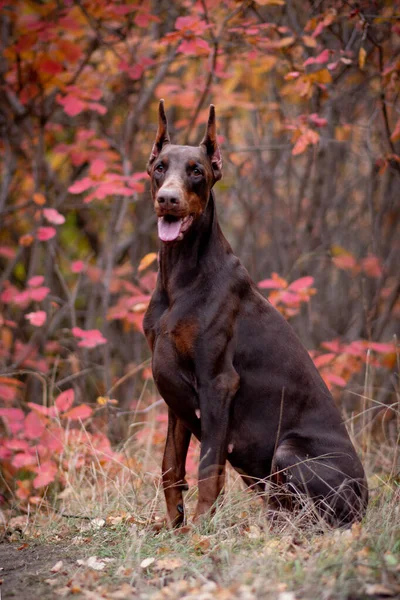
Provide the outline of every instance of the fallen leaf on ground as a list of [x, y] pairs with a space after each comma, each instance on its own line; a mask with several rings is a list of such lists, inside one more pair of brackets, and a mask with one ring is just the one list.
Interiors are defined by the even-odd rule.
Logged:
[[56, 573], [60, 571], [63, 566], [63, 562], [61, 559], [60, 561], [56, 562], [52, 568], [50, 570], [51, 572]]
[[388, 587], [382, 584], [367, 584], [365, 587], [366, 594], [369, 596], [373, 596], [394, 597], [400, 590], [396, 590]]
[[104, 569], [106, 565], [107, 562], [110, 562], [114, 559], [106, 558], [99, 560], [96, 556], [92, 556], [87, 559], [78, 559], [77, 562], [80, 566], [86, 566], [94, 570], [99, 571]]
[[148, 567], [153, 563], [155, 562], [155, 558], [153, 557], [149, 557], [145, 559], [140, 563], [140, 567], [143, 569], [147, 568]]
[[167, 558], [163, 559], [159, 559], [154, 566], [154, 570], [157, 571], [172, 571], [182, 566], [183, 564], [182, 560], [178, 558]]

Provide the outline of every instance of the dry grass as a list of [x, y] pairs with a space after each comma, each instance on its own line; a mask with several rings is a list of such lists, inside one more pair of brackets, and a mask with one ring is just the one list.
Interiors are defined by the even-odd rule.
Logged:
[[[159, 470], [163, 444], [153, 442], [159, 439], [159, 423], [153, 410], [146, 422], [145, 435], [133, 436], [113, 462], [104, 464], [99, 459], [87, 468], [77, 468], [75, 455], [63, 457], [68, 463], [66, 486], [60, 493], [44, 499], [36, 511], [28, 515], [24, 526], [8, 527], [12, 540], [46, 548], [62, 543], [69, 558], [58, 572], [50, 573], [51, 563], [42, 568], [42, 587], [38, 596], [32, 595], [32, 587], [26, 598], [52, 598], [60, 595], [89, 598], [133, 598], [154, 599], [195, 598], [202, 600], [239, 598], [243, 600], [268, 599], [290, 600], [301, 599], [350, 599], [396, 597], [400, 594], [400, 494], [398, 441], [400, 416], [398, 411], [388, 437], [386, 424], [379, 432], [368, 426], [354, 440], [366, 464], [371, 494], [370, 506], [363, 522], [343, 531], [331, 530], [326, 524], [310, 519], [310, 511], [307, 507], [297, 514], [283, 513], [275, 520], [267, 518], [263, 501], [251, 492], [244, 490], [237, 474], [229, 467], [225, 494], [215, 515], [206, 523], [183, 534], [163, 529], [156, 535], [153, 525], [162, 519], [165, 511]], [[192, 485], [184, 498], [188, 515], [193, 514], [197, 492], [196, 486]], [[71, 555], [84, 561], [96, 556], [98, 569], [85, 563], [71, 563]], [[358, 420], [368, 422], [364, 415]], [[358, 428], [349, 427], [353, 434]]]

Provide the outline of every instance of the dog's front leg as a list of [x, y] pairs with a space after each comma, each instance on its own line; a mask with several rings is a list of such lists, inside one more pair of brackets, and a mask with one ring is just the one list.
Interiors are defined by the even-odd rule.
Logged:
[[195, 521], [213, 507], [224, 485], [225, 475], [225, 467], [227, 455], [230, 411], [231, 402], [239, 386], [239, 377], [232, 365], [208, 382], [199, 387], [201, 430], [201, 446], [198, 488], [199, 492], [197, 508], [194, 519]]
[[187, 453], [190, 441], [191, 433], [169, 407], [168, 414], [168, 430], [162, 466], [162, 476], [163, 486], [167, 507], [168, 519], [171, 526], [178, 527], [184, 523], [184, 516], [183, 491], [188, 489], [187, 483], [185, 479], [185, 466]]

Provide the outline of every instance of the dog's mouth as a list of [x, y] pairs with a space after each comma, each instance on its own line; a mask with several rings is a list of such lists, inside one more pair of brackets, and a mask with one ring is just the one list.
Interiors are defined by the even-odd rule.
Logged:
[[158, 218], [158, 234], [160, 239], [164, 242], [180, 241], [183, 237], [184, 233], [188, 230], [191, 225], [193, 221], [193, 216], [188, 214], [185, 218], [181, 218], [171, 215], [166, 215]]

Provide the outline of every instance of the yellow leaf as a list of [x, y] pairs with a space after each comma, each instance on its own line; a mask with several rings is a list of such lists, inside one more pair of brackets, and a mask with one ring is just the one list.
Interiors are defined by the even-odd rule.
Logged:
[[37, 193], [33, 194], [33, 199], [34, 203], [40, 206], [44, 205], [46, 203], [46, 199], [44, 195], [41, 193]]
[[153, 252], [149, 253], [143, 257], [139, 264], [138, 271], [140, 272], [144, 270], [157, 259], [157, 254]]
[[264, 6], [268, 5], [272, 6], [274, 6], [272, 5], [281, 6], [285, 4], [285, 0], [255, 0], [256, 4], [258, 4]]
[[325, 84], [327, 83], [331, 83], [332, 79], [330, 72], [326, 69], [322, 69], [318, 71], [309, 75], [312, 81]]
[[317, 43], [315, 39], [311, 36], [306, 35], [302, 37], [304, 44], [308, 47], [313, 48], [317, 47]]
[[366, 51], [362, 46], [359, 51], [358, 61], [360, 69], [363, 70], [365, 65], [366, 55]]

